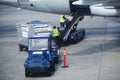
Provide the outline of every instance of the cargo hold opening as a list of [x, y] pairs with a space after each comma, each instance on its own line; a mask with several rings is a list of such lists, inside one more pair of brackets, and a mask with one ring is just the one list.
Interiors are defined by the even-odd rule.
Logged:
[[88, 5], [81, 5], [73, 4], [74, 1], [70, 1], [70, 5], [71, 13], [80, 13], [85, 15], [89, 15], [91, 13], [90, 10], [90, 6]]

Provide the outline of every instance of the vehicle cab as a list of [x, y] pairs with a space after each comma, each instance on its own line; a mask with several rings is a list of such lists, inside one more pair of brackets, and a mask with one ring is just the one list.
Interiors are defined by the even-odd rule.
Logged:
[[26, 76], [30, 75], [29, 74], [28, 70], [29, 71], [35, 70], [32, 72], [36, 72], [34, 71], [38, 72], [43, 73], [43, 72], [54, 71], [55, 67], [55, 61], [58, 62], [59, 53], [59, 49], [52, 37], [51, 34], [47, 33], [41, 33], [43, 34], [36, 35], [28, 38], [28, 44], [29, 42], [28, 47], [28, 58], [26, 60], [24, 65], [25, 69]]

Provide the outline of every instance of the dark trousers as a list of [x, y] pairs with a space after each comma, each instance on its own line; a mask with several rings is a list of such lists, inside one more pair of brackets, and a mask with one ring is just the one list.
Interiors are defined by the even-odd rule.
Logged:
[[57, 36], [52, 38], [56, 41], [57, 45], [60, 45], [60, 38], [61, 37]]
[[61, 27], [64, 27], [64, 23], [60, 22], [62, 23], [60, 23]]

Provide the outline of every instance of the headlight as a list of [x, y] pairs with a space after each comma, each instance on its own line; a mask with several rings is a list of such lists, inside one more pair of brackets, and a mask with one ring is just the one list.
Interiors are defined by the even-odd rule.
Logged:
[[40, 51], [38, 52], [33, 52], [33, 54], [42, 54], [44, 52]]

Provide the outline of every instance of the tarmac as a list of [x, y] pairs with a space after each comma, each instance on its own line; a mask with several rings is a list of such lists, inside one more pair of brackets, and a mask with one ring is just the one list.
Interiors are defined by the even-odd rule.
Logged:
[[[21, 53], [18, 49], [18, 40], [17, 35], [16, 24], [19, 23], [26, 22], [34, 20], [39, 20], [47, 22], [51, 22], [53, 24], [57, 26], [59, 26], [59, 19], [60, 15], [56, 14], [51, 14], [38, 12], [27, 10], [22, 10], [24, 9], [19, 10], [15, 8], [2, 5], [0, 5], [0, 80], [120, 80], [120, 18], [96, 17], [85, 16], [84, 20], [79, 23], [78, 28], [82, 28], [86, 29], [86, 34], [85, 39], [81, 41], [76, 44], [73, 44], [66, 46], [62, 47], [60, 51], [61, 58], [61, 62], [60, 63], [56, 65], [56, 70], [53, 75], [48, 77], [44, 76], [36, 77], [31, 77], [27, 78], [25, 77], [24, 68], [24, 64], [25, 60], [27, 57], [27, 52], [23, 51]], [[61, 68], [61, 66], [63, 66], [62, 58], [63, 54], [63, 48], [65, 47], [66, 48], [67, 58], [67, 62], [68, 68]]]

